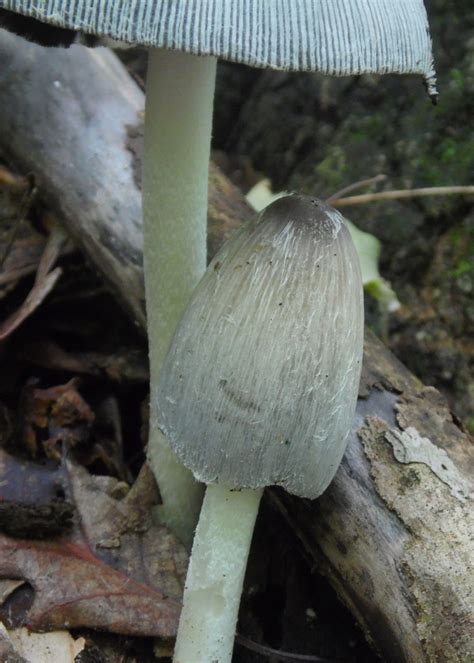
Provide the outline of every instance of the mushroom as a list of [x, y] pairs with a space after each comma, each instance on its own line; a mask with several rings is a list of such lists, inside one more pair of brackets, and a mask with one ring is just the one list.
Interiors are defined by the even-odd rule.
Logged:
[[[114, 0], [0, 0], [1, 22], [8, 25], [8, 10], [63, 28], [150, 47], [147, 89], [144, 176], [144, 253], [152, 395], [158, 380], [163, 359], [177, 323], [194, 287], [204, 271], [206, 258], [207, 180], [216, 61], [220, 57], [258, 67], [272, 67], [277, 69], [317, 71], [335, 76], [365, 73], [417, 73], [423, 75], [430, 95], [436, 95], [430, 40], [426, 12], [422, 0], [277, 0], [269, 2], [261, 0], [143, 0], [139, 3]], [[197, 494], [190, 477], [176, 461], [151, 414], [149, 459], [157, 477], [163, 501], [162, 515], [189, 543], [195, 517]], [[34, 39], [35, 31], [31, 23], [23, 31]], [[44, 40], [55, 39], [61, 43], [61, 37], [48, 35]], [[22, 31], [17, 21], [15, 30]]]
[[240, 595], [253, 528], [264, 486], [277, 485], [296, 495], [314, 500], [330, 483], [342, 459], [356, 406], [363, 350], [363, 293], [358, 257], [341, 213], [317, 199], [294, 194], [277, 200], [233, 237], [213, 259], [195, 291], [177, 329], [162, 368], [156, 403], [159, 424], [181, 462], [208, 485], [195, 537], [185, 586], [184, 601], [174, 659], [182, 663], [218, 661], [224, 663], [231, 659]]

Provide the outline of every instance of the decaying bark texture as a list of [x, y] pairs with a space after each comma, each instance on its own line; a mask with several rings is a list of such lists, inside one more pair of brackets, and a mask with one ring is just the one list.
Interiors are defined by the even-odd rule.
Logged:
[[389, 661], [471, 661], [474, 654], [473, 588], [474, 554], [471, 540], [473, 531], [472, 488], [468, 483], [474, 468], [472, 443], [458, 422], [454, 420], [444, 400], [435, 389], [421, 385], [370, 332], [366, 331], [363, 375], [356, 415], [346, 455], [331, 486], [317, 501], [303, 502], [276, 490], [271, 495], [298, 533], [307, 551], [346, 603], [383, 659]]
[[[473, 530], [469, 478], [472, 474], [472, 449], [470, 440], [436, 391], [421, 384], [368, 332], [366, 336], [363, 377], [357, 412], [347, 453], [332, 485], [318, 501], [300, 500], [275, 490], [269, 494], [297, 532], [307, 552], [336, 589], [385, 661], [419, 663], [430, 661], [468, 662], [473, 660], [473, 549], [468, 536]], [[103, 50], [88, 51], [76, 46], [67, 51], [45, 51], [2, 33], [0, 39], [0, 154], [19, 170], [34, 172], [41, 194], [57, 213], [140, 325], [145, 325], [141, 253], [141, 224], [138, 131], [144, 97], [111, 53]], [[251, 212], [235, 189], [213, 168], [210, 181], [211, 252]]]
[[[55, 208], [71, 234], [102, 271], [107, 270], [109, 281], [118, 295], [131, 287], [137, 293], [142, 290], [142, 267], [141, 210], [140, 192], [134, 183], [130, 154], [124, 149], [128, 128], [135, 125], [143, 108], [143, 95], [113, 55], [104, 49], [89, 52], [79, 47], [67, 49], [45, 49], [28, 44], [20, 38], [2, 31], [0, 46], [0, 96], [0, 150], [23, 172], [33, 172], [38, 187], [47, 201], [56, 200]], [[143, 295], [133, 303], [133, 315], [143, 325], [145, 320]]]

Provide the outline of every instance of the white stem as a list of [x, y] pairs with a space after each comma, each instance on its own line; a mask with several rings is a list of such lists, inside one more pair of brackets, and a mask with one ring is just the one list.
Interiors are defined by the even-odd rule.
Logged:
[[248, 490], [236, 491], [220, 485], [212, 485], [207, 488], [195, 537], [187, 576], [174, 656], [175, 663], [227, 663], [231, 661], [237, 618], [248, 555], [258, 508], [263, 490]]
[[143, 184], [145, 284], [150, 357], [151, 401], [149, 460], [158, 482], [163, 502], [161, 518], [173, 528], [183, 541], [189, 544], [197, 520], [202, 492], [190, 473], [177, 462], [166, 440], [157, 428], [153, 408], [153, 394], [163, 360], [177, 324], [195, 286], [205, 271], [206, 263], [207, 193], [216, 58], [192, 56], [178, 52], [151, 49], [148, 63]]

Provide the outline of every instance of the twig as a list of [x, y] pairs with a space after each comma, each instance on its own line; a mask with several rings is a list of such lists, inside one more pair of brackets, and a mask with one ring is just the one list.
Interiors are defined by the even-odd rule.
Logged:
[[410, 199], [417, 197], [448, 195], [474, 195], [474, 186], [448, 186], [444, 187], [431, 187], [415, 189], [409, 189], [386, 191], [377, 193], [363, 194], [334, 199], [330, 198], [331, 205], [335, 207], [339, 207], [390, 200]]
[[332, 203], [339, 198], [345, 197], [346, 194], [357, 189], [372, 185], [387, 179], [387, 176], [384, 174], [379, 174], [373, 177], [361, 180], [351, 184], [336, 192], [326, 199], [326, 202]]
[[63, 245], [67, 239], [65, 232], [60, 226], [55, 226], [52, 231], [49, 237], [38, 266], [33, 287], [20, 307], [5, 320], [0, 325], [0, 342], [5, 340], [9, 336], [37, 309], [54, 287], [62, 272], [60, 267], [52, 269], [56, 261], [59, 256]]
[[236, 636], [236, 642], [247, 649], [266, 657], [275, 657], [280, 660], [297, 661], [301, 661], [307, 663], [336, 663], [335, 659], [327, 659], [312, 655], [303, 654], [299, 654], [277, 650], [255, 642], [238, 634]]
[[0, 165], [0, 186], [5, 187], [17, 192], [22, 192], [31, 187], [31, 183], [29, 177], [27, 176], [16, 175], [4, 166]]

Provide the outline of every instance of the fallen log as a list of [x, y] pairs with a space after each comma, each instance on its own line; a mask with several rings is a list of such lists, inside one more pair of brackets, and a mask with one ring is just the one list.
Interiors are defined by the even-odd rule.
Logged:
[[[472, 474], [473, 459], [470, 439], [436, 390], [422, 385], [368, 332], [366, 336], [363, 376], [358, 407], [347, 453], [333, 483], [322, 497], [314, 501], [293, 498], [275, 489], [268, 494], [285, 516], [319, 571], [325, 574], [384, 660], [391, 662], [472, 661], [474, 636], [472, 589], [472, 511], [469, 478]], [[52, 207], [139, 325], [145, 326], [141, 252], [140, 161], [140, 126], [143, 109], [143, 95], [114, 55], [105, 49], [90, 51], [78, 46], [65, 50], [45, 50], [5, 33], [0, 33], [0, 156], [22, 173], [33, 172], [42, 197]], [[252, 213], [239, 193], [215, 168], [210, 169], [210, 254], [214, 253], [221, 240]]]
[[[139, 325], [145, 327], [145, 308], [142, 267], [141, 195], [140, 187], [141, 167], [140, 149], [144, 102], [143, 93], [113, 53], [106, 48], [88, 49], [77, 45], [66, 49], [46, 49], [26, 42], [21, 38], [0, 30], [0, 151], [3, 157], [23, 172], [33, 173], [43, 199], [51, 203], [71, 234], [112, 288], [117, 297], [132, 314]], [[231, 231], [248, 216], [251, 210], [243, 199], [229, 193], [235, 187], [213, 166], [210, 175], [210, 207], [208, 252], [213, 255]]]

